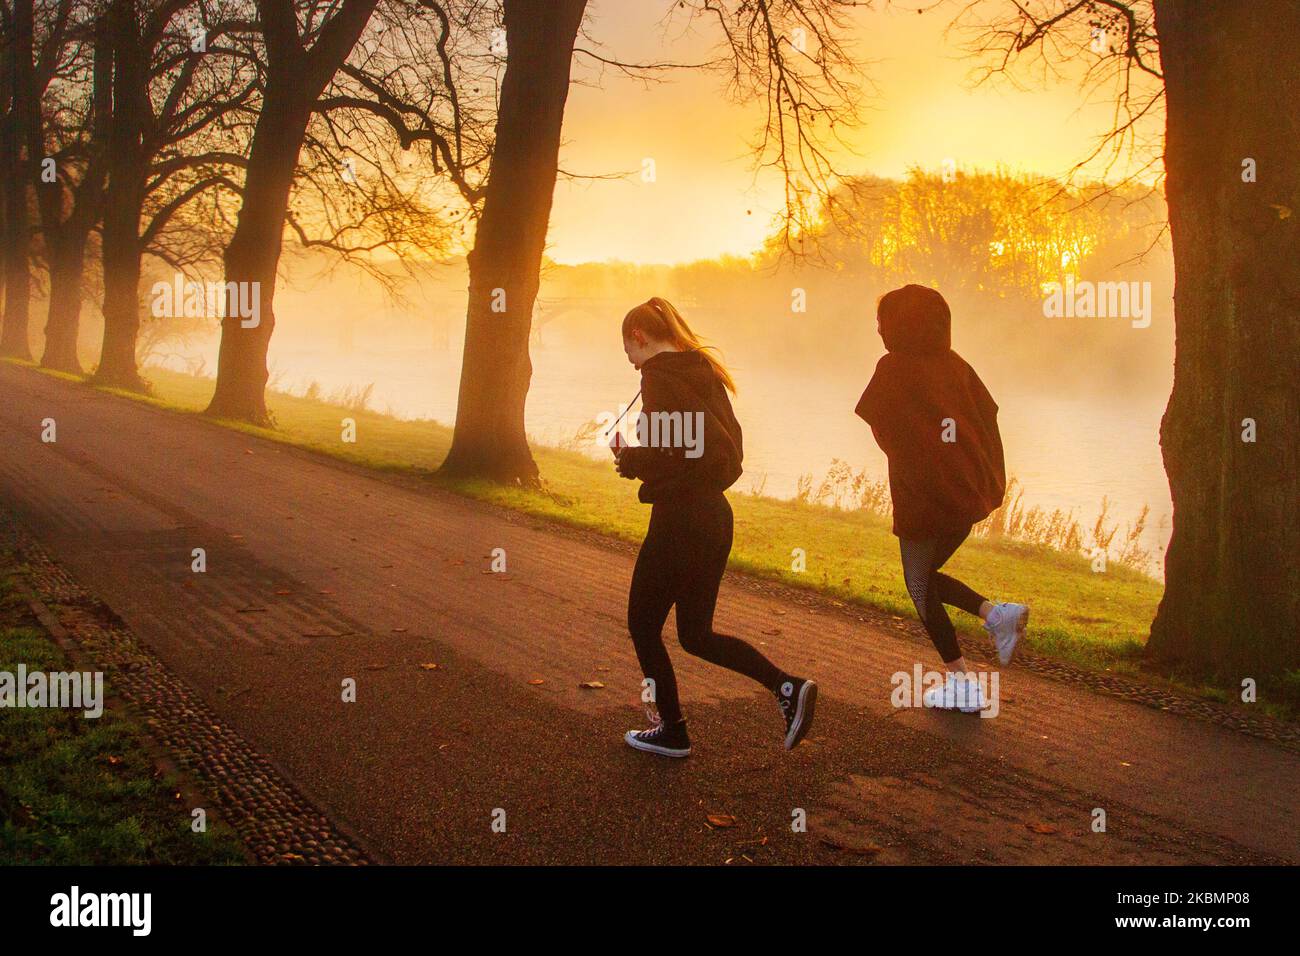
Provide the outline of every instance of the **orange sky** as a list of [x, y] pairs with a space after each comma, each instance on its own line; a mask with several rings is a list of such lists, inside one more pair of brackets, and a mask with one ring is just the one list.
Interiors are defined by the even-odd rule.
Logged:
[[[758, 129], [755, 112], [725, 101], [719, 76], [691, 71], [673, 71], [664, 84], [645, 86], [607, 70], [602, 79], [589, 58], [577, 57], [574, 78], [600, 85], [574, 84], [567, 105], [561, 168], [580, 174], [634, 173], [619, 181], [562, 181], [556, 191], [548, 255], [562, 263], [619, 259], [637, 262], [675, 263], [730, 253], [745, 255], [758, 248], [781, 201], [773, 176], [754, 181], [746, 146]], [[921, 14], [879, 4], [859, 14], [851, 48], [875, 86], [862, 127], [846, 137], [857, 154], [838, 158], [843, 170], [898, 177], [912, 164], [936, 170], [950, 156], [960, 167], [995, 167], [1058, 175], [1086, 156], [1109, 126], [1111, 108], [1100, 101], [1089, 106], [1073, 81], [1026, 93], [1004, 82], [972, 89], [969, 77], [976, 62], [962, 56], [956, 37], [944, 38], [953, 7]], [[702, 21], [697, 34], [681, 36], [682, 20], [665, 39], [660, 18], [673, 5], [667, 0], [592, 0], [588, 30], [602, 45], [602, 55], [625, 60], [697, 61], [707, 56], [715, 37]], [[656, 160], [657, 182], [642, 183], [639, 171], [646, 156]]]

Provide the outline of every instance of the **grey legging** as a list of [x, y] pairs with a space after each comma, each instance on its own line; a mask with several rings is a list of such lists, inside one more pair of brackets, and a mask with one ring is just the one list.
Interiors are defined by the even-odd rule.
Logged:
[[985, 598], [961, 582], [940, 572], [940, 568], [969, 536], [969, 529], [964, 532], [934, 539], [899, 539], [905, 583], [922, 623], [944, 662], [949, 663], [962, 656], [953, 625], [943, 605], [953, 606], [977, 616]]

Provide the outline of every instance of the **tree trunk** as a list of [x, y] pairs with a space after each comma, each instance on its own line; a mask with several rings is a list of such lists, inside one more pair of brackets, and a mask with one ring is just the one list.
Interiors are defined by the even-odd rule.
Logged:
[[[82, 374], [78, 351], [78, 343], [86, 246], [91, 232], [102, 215], [108, 148], [112, 124], [113, 84], [113, 50], [112, 35], [101, 18], [95, 24], [93, 48], [89, 155], [80, 182], [68, 189], [62, 182], [43, 183], [38, 174], [34, 180], [49, 262], [50, 288], [42, 366], [75, 374]], [[65, 219], [64, 208], [70, 196], [71, 207]]]
[[84, 236], [62, 236], [58, 242], [48, 243], [50, 286], [44, 350], [41, 361], [43, 367], [78, 374], [82, 373], [77, 350], [81, 304], [81, 287], [84, 263]]
[[148, 68], [141, 45], [134, 0], [114, 0], [108, 14], [113, 46], [113, 119], [109, 134], [108, 180], [104, 198], [104, 216], [102, 238], [104, 336], [100, 363], [92, 379], [98, 383], [142, 392], [148, 388], [138, 372], [136, 354], [140, 317], [139, 284], [141, 270], [140, 225], [145, 187], [145, 159], [142, 139], [146, 110], [153, 110], [148, 97]]
[[215, 392], [205, 414], [265, 425], [272, 424], [264, 400], [268, 378], [267, 355], [274, 324], [274, 291], [288, 201], [310, 113], [310, 106], [285, 104], [268, 96], [254, 134], [237, 228], [224, 254], [226, 282], [251, 291], [242, 296], [247, 302], [255, 292], [260, 314], [256, 325], [247, 328], [237, 308], [237, 296], [231, 299], [223, 318]]
[[29, 337], [30, 315], [30, 215], [28, 205], [28, 163], [33, 160], [28, 151], [29, 127], [32, 118], [34, 9], [32, 0], [18, 0], [13, 6], [12, 35], [2, 58], [10, 101], [0, 134], [0, 150], [3, 154], [5, 216], [3, 262], [5, 285], [3, 328], [0, 332], [0, 354], [32, 360]]
[[440, 472], [455, 477], [480, 477], [504, 483], [535, 485], [539, 473], [527, 443], [524, 424], [525, 404], [530, 381], [529, 335], [558, 168], [558, 154], [574, 44], [587, 0], [505, 0], [504, 14], [508, 48], [494, 147], [482, 215], [468, 259], [470, 276], [466, 334], [453, 444]]
[[116, 190], [110, 181], [107, 197], [103, 229], [102, 255], [104, 294], [103, 306], [104, 328], [101, 358], [93, 378], [96, 383], [137, 391], [147, 391], [147, 385], [138, 373], [136, 350], [140, 321], [139, 285], [141, 270], [141, 257], [139, 247], [139, 225], [141, 214], [141, 188], [131, 189], [125, 184]]
[[5, 275], [5, 291], [3, 329], [0, 333], [0, 354], [30, 360], [32, 356], [29, 339], [30, 311], [30, 233], [27, 200], [26, 177], [19, 169], [21, 162], [16, 149], [10, 152], [11, 147], [6, 142], [3, 148], [10, 161], [6, 162], [4, 194], [5, 202], [3, 267]]
[[[1300, 193], [1295, 182], [1300, 163], [1300, 127], [1293, 121], [1300, 92], [1295, 43], [1300, 33], [1300, 6], [1290, 0], [1253, 0], [1209, 5], [1195, 0], [1155, 0], [1155, 14], [1167, 94], [1166, 187], [1175, 262], [1176, 346], [1174, 387], [1161, 427], [1161, 443], [1173, 501], [1173, 532], [1166, 558], [1166, 590], [1152, 626], [1148, 654], [1241, 680], [1300, 667], [1300, 391]], [[1243, 182], [1244, 161], [1254, 160], [1258, 182]]]

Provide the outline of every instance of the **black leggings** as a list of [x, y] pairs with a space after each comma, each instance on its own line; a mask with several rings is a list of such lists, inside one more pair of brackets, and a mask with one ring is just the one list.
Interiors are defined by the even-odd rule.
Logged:
[[962, 656], [954, 628], [944, 608], [945, 603], [977, 616], [985, 598], [961, 582], [938, 571], [969, 535], [968, 531], [936, 539], [899, 539], [905, 583], [922, 623], [944, 662], [949, 663]]
[[677, 633], [684, 651], [752, 678], [776, 694], [787, 676], [744, 640], [715, 632], [712, 626], [717, 596], [732, 544], [733, 514], [724, 495], [717, 493], [654, 503], [649, 528], [638, 555], [632, 579], [628, 605], [628, 628], [644, 675], [654, 681], [655, 701], [663, 723], [671, 725], [682, 719], [675, 674], [661, 635], [669, 610], [676, 604]]

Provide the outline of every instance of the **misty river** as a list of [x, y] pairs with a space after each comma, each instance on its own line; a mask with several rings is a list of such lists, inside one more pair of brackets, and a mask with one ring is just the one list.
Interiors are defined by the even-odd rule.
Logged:
[[[1157, 439], [1166, 391], [1150, 387], [1132, 393], [1017, 383], [1014, 366], [1000, 369], [988, 361], [971, 360], [999, 404], [1008, 475], [1019, 480], [1026, 505], [1073, 511], [1086, 535], [1098, 515], [1104, 495], [1110, 500], [1109, 523], [1119, 523], [1117, 543], [1145, 504], [1151, 508], [1142, 542], [1153, 554], [1152, 573], [1160, 571], [1169, 534], [1170, 498]], [[735, 490], [792, 498], [801, 475], [811, 475], [814, 494], [836, 458], [876, 479], [886, 477], [886, 461], [853, 409], [880, 352], [858, 357], [853, 347], [828, 357], [818, 369], [785, 362], [782, 357], [747, 350], [744, 338], [715, 337], [740, 387], [734, 405], [745, 433], [745, 471]], [[369, 408], [404, 418], [425, 418], [448, 424], [454, 423], [461, 356], [460, 318], [446, 323], [447, 335], [431, 347], [429, 328], [409, 321], [374, 320], [363, 327], [324, 325], [321, 314], [284, 310], [270, 349], [271, 387], [300, 394], [314, 381], [323, 396], [373, 384]], [[532, 348], [534, 374], [526, 411], [527, 430], [536, 443], [570, 444], [581, 427], [606, 412], [617, 413], [636, 393], [640, 378], [622, 353], [616, 322], [608, 338], [568, 329], [558, 323], [545, 327]], [[203, 361], [205, 375], [215, 368], [218, 341], [215, 332], [183, 349], [188, 362]], [[609, 458], [602, 445], [586, 443], [575, 446], [595, 458]], [[163, 364], [183, 368], [187, 363], [174, 359]]]

